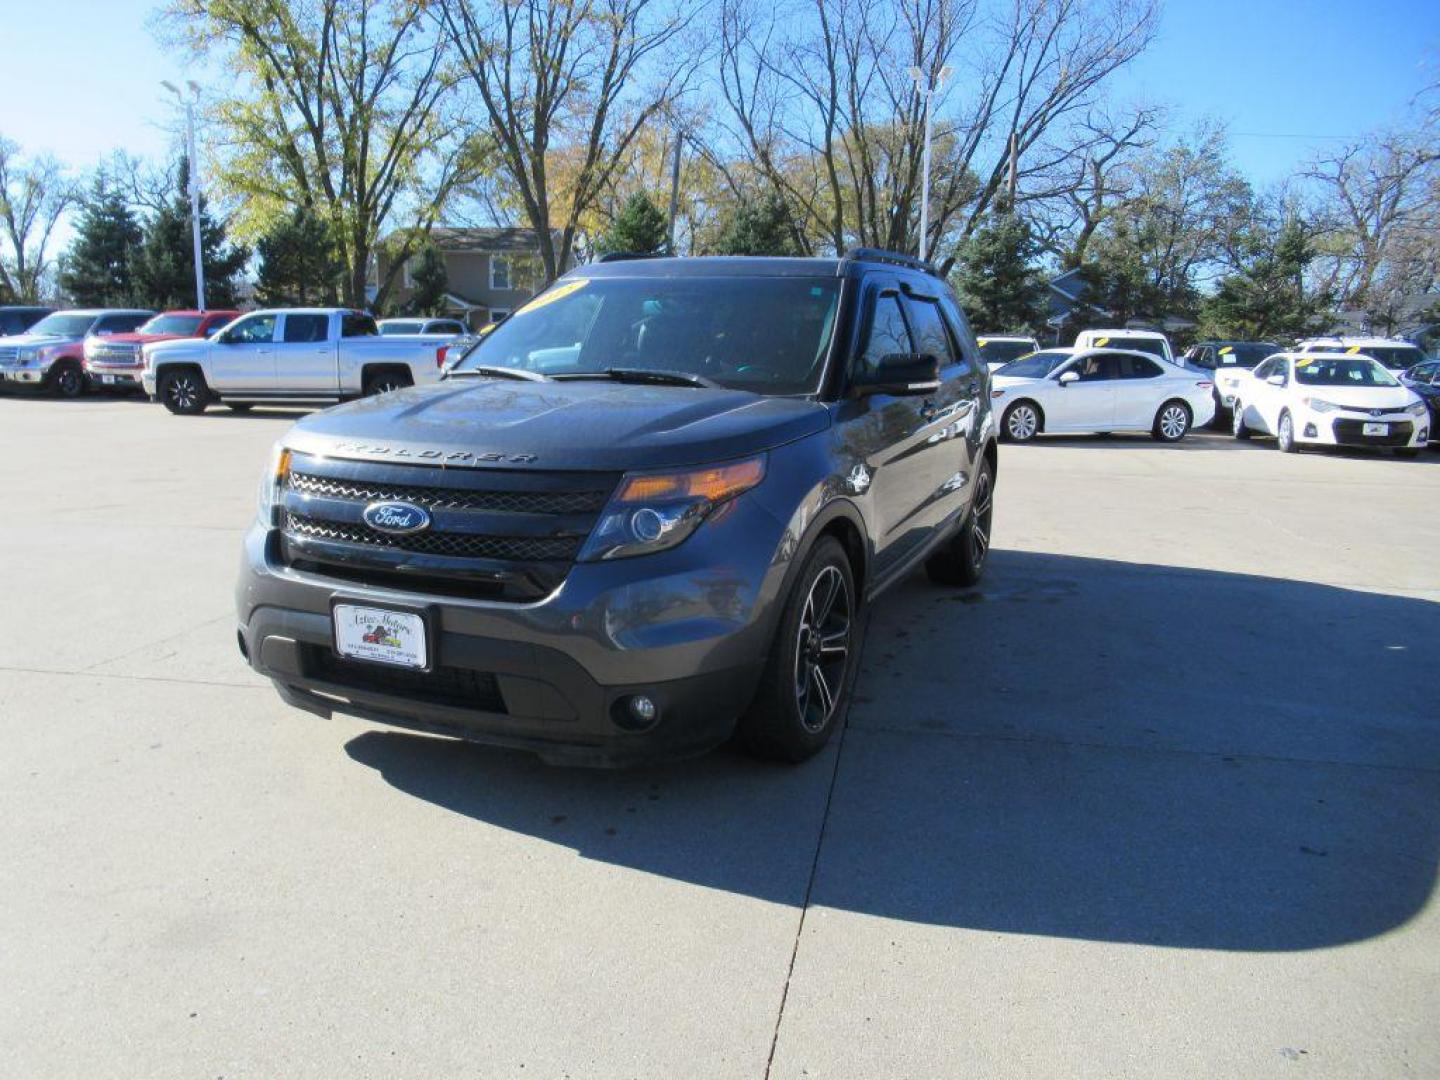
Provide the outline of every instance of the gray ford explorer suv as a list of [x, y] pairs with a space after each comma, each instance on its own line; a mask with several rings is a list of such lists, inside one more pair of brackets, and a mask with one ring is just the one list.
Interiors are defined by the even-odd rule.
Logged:
[[400, 390], [321, 412], [298, 422], [276, 446], [245, 545], [237, 596], [240, 650], [291, 704], [327, 716], [335, 710], [398, 726], [535, 751], [548, 760], [610, 765], [703, 752], [735, 734], [756, 755], [798, 762], [822, 748], [843, 715], [858, 664], [866, 603], [922, 563], [936, 582], [963, 587], [980, 579], [988, 548], [998, 459], [985, 368], [955, 296], [928, 265], [904, 256], [862, 249], [839, 259], [725, 258], [612, 259], [571, 271], [479, 341], [437, 385]]

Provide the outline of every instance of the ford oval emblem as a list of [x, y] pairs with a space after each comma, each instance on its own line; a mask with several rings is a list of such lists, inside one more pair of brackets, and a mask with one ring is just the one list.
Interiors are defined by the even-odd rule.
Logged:
[[427, 511], [411, 503], [395, 501], [384, 501], [367, 504], [362, 516], [366, 524], [377, 531], [393, 535], [406, 535], [421, 531], [431, 526], [431, 517]]

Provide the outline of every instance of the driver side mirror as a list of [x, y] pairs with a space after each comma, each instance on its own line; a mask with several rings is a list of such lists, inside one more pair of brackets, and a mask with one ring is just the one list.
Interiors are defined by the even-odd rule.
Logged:
[[1059, 375], [1057, 380], [1060, 385], [1063, 386], [1079, 381], [1080, 377], [1079, 373], [1073, 370], [1067, 370]]
[[874, 394], [886, 394], [896, 396], [917, 396], [933, 392], [940, 387], [939, 361], [933, 354], [896, 353], [883, 356], [876, 371], [860, 373], [852, 382], [853, 390], [859, 396]]

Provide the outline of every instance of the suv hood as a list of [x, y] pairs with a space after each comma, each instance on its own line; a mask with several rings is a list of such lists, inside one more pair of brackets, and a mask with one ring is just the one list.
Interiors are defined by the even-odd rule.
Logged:
[[286, 444], [300, 451], [381, 460], [436, 462], [462, 453], [459, 464], [524, 465], [541, 469], [615, 471], [701, 465], [760, 452], [824, 430], [831, 422], [828, 408], [810, 399], [769, 397], [737, 390], [624, 384], [600, 380], [537, 382], [468, 377], [426, 387], [412, 388], [350, 403], [300, 420], [286, 437]]
[[43, 346], [74, 343], [83, 339], [79, 337], [73, 337], [64, 335], [25, 333], [3, 337], [0, 337], [0, 342], [7, 346], [18, 346], [22, 347], [37, 346]]

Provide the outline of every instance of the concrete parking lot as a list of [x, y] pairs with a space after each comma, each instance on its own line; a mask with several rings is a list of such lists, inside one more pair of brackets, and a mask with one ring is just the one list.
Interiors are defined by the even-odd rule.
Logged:
[[291, 711], [235, 652], [230, 589], [265, 453], [294, 415], [176, 417], [134, 400], [65, 402], [0, 397], [0, 597], [0, 1073], [18, 1077], [641, 1077], [1434, 1076], [1440, 1073], [1440, 911], [1433, 896], [1440, 849], [1440, 453], [1409, 462], [1357, 453], [1288, 455], [1204, 433], [1172, 448], [1139, 438], [1053, 440], [1001, 451], [994, 560], [982, 589], [953, 593], [916, 578], [877, 604], [848, 728], [823, 756], [796, 770], [764, 766], [727, 751], [678, 766], [622, 774], [558, 770], [522, 756]]

